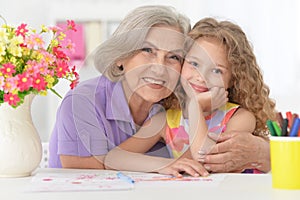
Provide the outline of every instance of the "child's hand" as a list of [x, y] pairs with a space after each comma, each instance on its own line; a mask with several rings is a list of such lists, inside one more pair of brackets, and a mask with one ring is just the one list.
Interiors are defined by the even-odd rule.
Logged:
[[226, 89], [222, 87], [214, 87], [210, 89], [212, 98], [210, 99], [212, 99], [211, 104], [211, 110], [214, 110], [226, 104], [227, 101], [228, 103], [228, 91], [224, 90]]
[[228, 100], [228, 92], [222, 87], [214, 87], [209, 90], [209, 91], [197, 94], [197, 99], [199, 104], [204, 112], [209, 112], [218, 108], [224, 105], [225, 105]]
[[162, 170], [158, 170], [159, 173], [162, 174], [172, 175], [176, 177], [182, 177], [181, 171], [182, 172], [184, 172], [194, 177], [203, 176], [207, 176], [209, 175], [208, 171], [204, 168], [202, 164], [194, 160], [186, 158], [179, 158], [166, 167], [161, 169]]

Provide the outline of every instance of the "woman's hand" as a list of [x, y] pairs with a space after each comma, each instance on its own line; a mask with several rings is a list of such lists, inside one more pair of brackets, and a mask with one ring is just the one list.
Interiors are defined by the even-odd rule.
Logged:
[[209, 133], [209, 137], [217, 142], [210, 150], [210, 152], [203, 152], [199, 153], [198, 161], [202, 162], [207, 170], [213, 172], [241, 172], [247, 169], [252, 169], [256, 168], [267, 173], [270, 169], [270, 164], [269, 141], [261, 137], [256, 136], [249, 132], [226, 132], [220, 135], [217, 135], [213, 133]]
[[172, 175], [176, 177], [182, 177], [182, 174], [180, 173], [184, 172], [194, 177], [203, 176], [207, 176], [209, 175], [208, 171], [204, 168], [202, 164], [194, 160], [186, 158], [181, 158], [174, 160], [172, 163], [165, 167], [159, 170], [158, 169], [158, 173]]

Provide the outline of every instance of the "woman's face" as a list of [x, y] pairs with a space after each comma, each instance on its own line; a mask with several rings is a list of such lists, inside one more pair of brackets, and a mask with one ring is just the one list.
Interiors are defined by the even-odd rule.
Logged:
[[183, 57], [183, 53], [184, 35], [176, 28], [168, 26], [155, 26], [150, 29], [140, 50], [133, 56], [119, 63], [123, 65], [125, 72], [123, 85], [126, 93], [133, 97], [137, 97], [142, 99], [145, 101], [153, 103], [157, 102], [166, 97], [169, 96], [174, 89], [178, 81], [182, 65]]
[[227, 52], [224, 45], [216, 39], [212, 38], [198, 38], [188, 53], [185, 59], [182, 70], [181, 77], [181, 81], [184, 89], [187, 93], [190, 96], [195, 94], [209, 91], [212, 87], [220, 87], [228, 89], [230, 83], [231, 75], [231, 68], [229, 63], [227, 59]]

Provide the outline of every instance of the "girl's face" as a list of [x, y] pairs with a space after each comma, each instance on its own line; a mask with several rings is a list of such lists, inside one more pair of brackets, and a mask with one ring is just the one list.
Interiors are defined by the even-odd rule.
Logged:
[[123, 65], [125, 72], [123, 85], [128, 98], [137, 97], [145, 101], [153, 103], [157, 102], [171, 94], [177, 84], [182, 66], [183, 56], [184, 35], [177, 28], [166, 26], [155, 26], [150, 29], [144, 42], [141, 49], [133, 56], [119, 63]]
[[227, 52], [224, 45], [215, 38], [198, 38], [187, 55], [184, 62], [181, 75], [181, 81], [184, 89], [189, 96], [208, 91], [214, 87], [220, 87], [228, 89], [230, 83], [231, 75], [231, 68], [227, 59]]

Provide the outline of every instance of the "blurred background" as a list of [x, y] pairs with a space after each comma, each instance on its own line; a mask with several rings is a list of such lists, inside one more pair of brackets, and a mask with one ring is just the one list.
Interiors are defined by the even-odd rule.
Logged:
[[[76, 45], [81, 48], [75, 56], [77, 66], [81, 68], [79, 72], [81, 76], [81, 81], [95, 76], [99, 75], [88, 62], [83, 62], [84, 58], [98, 45], [106, 39], [114, 30], [120, 20], [130, 11], [138, 6], [154, 4], [167, 5], [172, 6], [190, 18], [192, 25], [200, 19], [204, 17], [215, 17], [232, 21], [240, 25], [247, 35], [253, 46], [259, 64], [263, 72], [265, 81], [271, 90], [271, 97], [277, 102], [277, 110], [284, 113], [290, 111], [300, 113], [300, 12], [300, 1], [296, 0], [253, 0], [249, 1], [231, 0], [224, 1], [218, 0], [152, 0], [150, 1], [142, 0], [33, 0], [0, 0], [0, 13], [10, 25], [18, 25], [22, 23], [26, 23], [30, 26], [38, 29], [41, 24], [48, 25], [56, 25], [68, 19], [74, 20], [79, 26], [80, 35], [82, 43]], [[33, 120], [43, 142], [47, 142], [51, 133], [55, 120], [56, 111], [61, 101], [57, 96], [49, 92], [47, 96], [36, 96], [33, 102], [32, 113]], [[69, 89], [68, 83], [60, 82], [55, 88], [63, 96]]]

